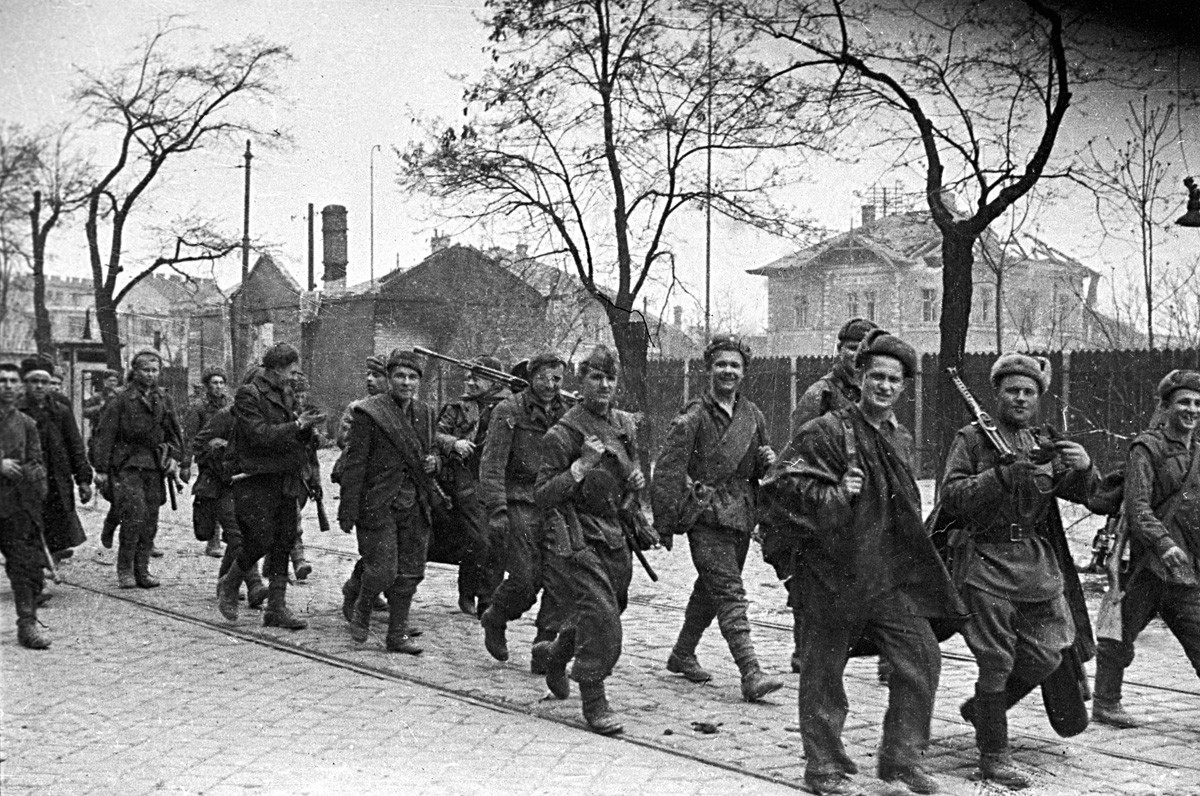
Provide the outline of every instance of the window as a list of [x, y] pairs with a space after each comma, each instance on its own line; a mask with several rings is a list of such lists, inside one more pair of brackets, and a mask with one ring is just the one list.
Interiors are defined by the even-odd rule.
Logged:
[[926, 288], [921, 290], [922, 300], [922, 322], [929, 323], [937, 322], [939, 318], [939, 307], [937, 299], [937, 289]]
[[992, 312], [994, 304], [994, 292], [992, 287], [979, 287], [977, 305], [975, 309], [977, 317], [980, 321], [989, 322], [992, 320]]
[[868, 290], [864, 292], [865, 316], [866, 320], [873, 322], [877, 322], [877, 291], [873, 290]]
[[1034, 291], [1022, 291], [1019, 295], [1019, 304], [1017, 312], [1018, 330], [1021, 335], [1027, 337], [1033, 335], [1038, 326], [1038, 294]]
[[857, 291], [850, 291], [847, 295], [847, 318], [854, 318], [859, 317], [859, 299]]
[[809, 301], [807, 296], [799, 295], [794, 298], [794, 326], [798, 328], [809, 328], [811, 322]]

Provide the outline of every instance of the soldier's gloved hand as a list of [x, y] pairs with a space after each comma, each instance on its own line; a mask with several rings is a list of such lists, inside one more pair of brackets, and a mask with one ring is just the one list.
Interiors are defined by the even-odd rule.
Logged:
[[21, 479], [23, 472], [20, 463], [15, 459], [5, 458], [0, 461], [0, 474], [13, 481], [17, 481]]
[[1160, 555], [1164, 564], [1173, 575], [1177, 575], [1187, 569], [1190, 563], [1187, 554], [1179, 547], [1174, 545]]
[[86, 504], [93, 498], [93, 490], [90, 483], [80, 483], [78, 486], [78, 491], [81, 503]]
[[758, 448], [758, 457], [760, 465], [764, 468], [770, 467], [776, 462], [777, 458], [776, 454], [770, 446], [763, 445]]
[[1054, 443], [1059, 459], [1064, 466], [1072, 470], [1087, 471], [1091, 466], [1091, 459], [1086, 449], [1078, 442], [1062, 439]]
[[584, 470], [589, 470], [596, 466], [601, 460], [605, 451], [604, 443], [597, 436], [589, 435], [583, 441], [579, 461]]
[[850, 496], [856, 496], [861, 493], [864, 483], [864, 473], [859, 467], [850, 467], [843, 476], [842, 485]]
[[352, 533], [354, 527], [354, 523], [348, 520], [339, 520], [339, 525], [342, 531], [347, 534]]
[[440, 461], [437, 456], [430, 454], [425, 457], [423, 463], [424, 471], [429, 474], [435, 473], [439, 469]]
[[645, 486], [646, 482], [644, 474], [639, 468], [630, 473], [626, 480], [627, 487], [634, 490], [640, 490]]
[[470, 440], [462, 439], [454, 441], [453, 450], [460, 458], [465, 460], [471, 456], [475, 449], [475, 445]]
[[1027, 459], [1020, 459], [1009, 464], [999, 466], [998, 471], [1003, 482], [1011, 487], [1032, 484], [1034, 479], [1039, 473], [1039, 465]]

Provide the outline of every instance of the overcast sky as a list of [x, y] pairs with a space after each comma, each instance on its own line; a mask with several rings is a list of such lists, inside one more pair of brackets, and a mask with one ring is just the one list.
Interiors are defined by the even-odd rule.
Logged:
[[[99, 71], [130, 58], [146, 34], [171, 14], [196, 28], [176, 38], [178, 46], [200, 49], [257, 34], [289, 47], [295, 60], [283, 70], [281, 100], [263, 111], [270, 126], [289, 129], [296, 145], [281, 152], [257, 146], [253, 169], [252, 234], [276, 245], [299, 282], [306, 280], [306, 205], [344, 204], [349, 210], [351, 283], [368, 279], [370, 258], [368, 241], [371, 149], [375, 144], [375, 274], [416, 264], [426, 255], [434, 227], [444, 227], [429, 202], [403, 198], [393, 184], [395, 162], [390, 149], [416, 136], [410, 115], [461, 117], [460, 89], [450, 73], [478, 74], [486, 65], [484, 29], [475, 18], [484, 11], [482, 0], [313, 2], [309, 0], [143, 0], [51, 2], [31, 1], [0, 4], [0, 118], [33, 126], [61, 123], [73, 113], [67, 97], [80, 69]], [[153, 210], [142, 220], [159, 220], [186, 209], [199, 213], [240, 235], [242, 208], [241, 144], [225, 151], [206, 151], [177, 160], [152, 196]], [[793, 250], [795, 245], [714, 219], [714, 302], [734, 305], [761, 326], [765, 320], [765, 280], [743, 273]], [[868, 163], [813, 174], [813, 183], [794, 198], [825, 226], [842, 231], [858, 216], [862, 190], [879, 178], [879, 166]], [[1100, 250], [1088, 228], [1088, 207], [1073, 206], [1054, 214], [1040, 230], [1046, 238], [1106, 273], [1130, 255]], [[679, 271], [699, 298], [703, 290], [703, 230], [694, 218], [682, 227], [677, 251]], [[81, 223], [51, 238], [51, 271], [86, 277]], [[520, 241], [502, 231], [473, 230], [455, 239], [465, 243], [512, 247]], [[134, 235], [129, 255], [146, 256], [147, 239]], [[237, 262], [231, 262], [219, 275], [225, 285], [237, 279]], [[1106, 116], [1075, 117], [1076, 126], [1096, 127]], [[688, 315], [698, 321], [699, 306], [684, 299]], [[1200, 170], [1200, 148], [1189, 156]], [[1200, 120], [1186, 119], [1189, 132]]]

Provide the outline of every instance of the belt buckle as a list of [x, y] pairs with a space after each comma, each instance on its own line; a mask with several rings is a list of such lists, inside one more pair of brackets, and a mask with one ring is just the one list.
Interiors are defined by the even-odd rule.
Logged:
[[1020, 524], [1012, 523], [1009, 527], [1009, 542], [1018, 542], [1023, 540], [1027, 537], [1023, 534], [1023, 529]]

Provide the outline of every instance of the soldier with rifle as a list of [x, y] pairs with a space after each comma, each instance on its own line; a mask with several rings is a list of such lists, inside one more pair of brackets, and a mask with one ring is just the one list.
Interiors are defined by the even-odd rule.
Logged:
[[[507, 623], [519, 618], [542, 597], [536, 621], [535, 643], [552, 640], [562, 624], [561, 600], [568, 598], [559, 561], [547, 555], [551, 541], [547, 533], [546, 512], [535, 503], [534, 489], [542, 458], [542, 437], [566, 413], [568, 405], [560, 391], [566, 363], [555, 353], [545, 352], [533, 357], [528, 366], [528, 387], [500, 402], [492, 412], [481, 459], [479, 495], [487, 512], [492, 545], [507, 576], [492, 593], [489, 606], [480, 616], [486, 650], [497, 660], [506, 661], [509, 656], [506, 634]], [[531, 672], [545, 674], [544, 663], [531, 659]]]
[[1057, 498], [1085, 504], [1100, 479], [1086, 450], [1078, 442], [1062, 439], [1051, 427], [1035, 427], [1040, 400], [1051, 383], [1049, 361], [1019, 353], [999, 356], [989, 372], [997, 409], [995, 422], [983, 412], [960, 381], [956, 384], [976, 414], [976, 421], [958, 430], [946, 461], [936, 526], [949, 529], [948, 546], [953, 578], [972, 617], [961, 631], [979, 666], [974, 696], [961, 706], [962, 716], [974, 725], [979, 753], [979, 778], [1020, 790], [1030, 781], [1012, 762], [1006, 718], [1008, 709], [1041, 684], [1051, 723], [1060, 734], [1073, 735], [1086, 727], [1087, 715], [1083, 703], [1082, 662], [1094, 654], [1092, 631], [1080, 584], [1062, 527]]
[[464, 396], [446, 404], [438, 415], [437, 430], [454, 440], [439, 477], [441, 482], [451, 497], [450, 530], [461, 543], [458, 580], [459, 610], [475, 618], [488, 607], [493, 592], [503, 577], [503, 572], [488, 564], [493, 561], [486, 512], [478, 496], [479, 464], [493, 408], [509, 395], [504, 383], [495, 380], [488, 372], [502, 373], [500, 360], [484, 354], [460, 366], [473, 366], [464, 379]]
[[170, 398], [158, 385], [162, 362], [159, 354], [151, 349], [143, 349], [132, 357], [127, 387], [109, 402], [99, 424], [92, 452], [98, 488], [110, 484], [120, 526], [117, 562], [119, 588], [154, 588], [160, 582], [149, 573], [148, 564], [158, 527], [159, 507], [167, 501], [167, 486], [189, 475], [179, 467], [183, 459], [181, 429]]
[[[1119, 604], [1120, 628], [1115, 638], [1101, 637], [1098, 643], [1093, 719], [1118, 728], [1138, 727], [1140, 721], [1124, 710], [1121, 699], [1124, 670], [1133, 662], [1136, 637], [1156, 615], [1161, 617], [1182, 646], [1196, 673], [1200, 675], [1200, 443], [1195, 432], [1200, 420], [1200, 372], [1177, 369], [1166, 375], [1158, 385], [1159, 408], [1158, 421], [1151, 429], [1138, 435], [1130, 447], [1125, 475], [1124, 508], [1130, 551], [1128, 572], [1121, 573], [1116, 588], [1124, 592]], [[1121, 539], [1114, 554], [1117, 564], [1125, 539]]]
[[777, 458], [770, 445], [765, 418], [757, 406], [740, 391], [750, 355], [749, 347], [735, 335], [716, 335], [703, 352], [711, 386], [703, 397], [692, 400], [674, 420], [654, 469], [654, 517], [663, 545], [669, 549], [674, 534], [686, 535], [697, 575], [679, 635], [666, 663], [667, 669], [699, 684], [712, 678], [700, 665], [694, 652], [703, 634], [715, 617], [742, 676], [741, 687], [743, 698], [751, 703], [784, 686], [782, 681], [762, 673], [751, 638], [742, 573], [755, 521], [758, 481]]
[[606, 346], [597, 346], [581, 364], [581, 399], [546, 434], [542, 444], [543, 456], [534, 493], [539, 507], [549, 512], [550, 557], [565, 566], [571, 590], [571, 611], [553, 641], [535, 646], [535, 652], [546, 664], [546, 682], [552, 693], [560, 699], [570, 695], [565, 666], [574, 659], [570, 675], [579, 685], [583, 715], [590, 729], [605, 736], [622, 732], [623, 726], [608, 704], [604, 684], [620, 657], [622, 633], [621, 615], [626, 607], [632, 571], [631, 546], [652, 540], [631, 540], [622, 508], [637, 510], [636, 494], [647, 484], [638, 457], [636, 430], [633, 415], [614, 408], [619, 369], [616, 357]]
[[408, 619], [414, 593], [424, 577], [432, 514], [443, 496], [434, 479], [441, 462], [434, 409], [416, 398], [424, 365], [414, 352], [396, 348], [387, 361], [389, 391], [355, 403], [341, 477], [341, 498], [337, 521], [344, 532], [356, 531], [363, 570], [360, 590], [353, 603], [349, 628], [352, 640], [361, 643], [368, 639], [372, 607], [376, 595], [386, 591], [389, 608], [388, 628], [385, 643], [386, 651], [416, 655], [422, 651], [408, 633]]

